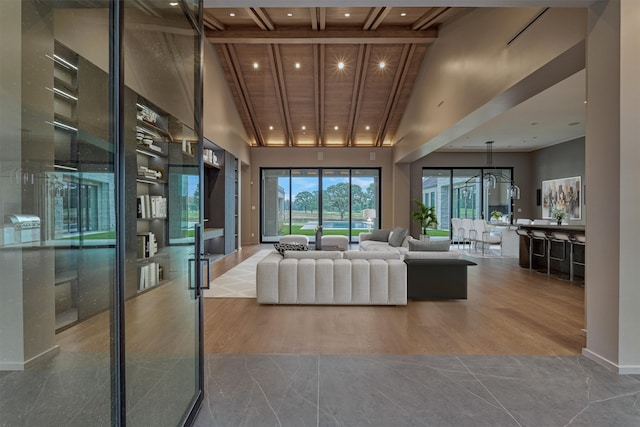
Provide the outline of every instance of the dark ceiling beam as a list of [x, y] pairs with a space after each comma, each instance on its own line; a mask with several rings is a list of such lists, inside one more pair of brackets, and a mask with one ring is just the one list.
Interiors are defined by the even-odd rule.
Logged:
[[363, 30], [376, 30], [382, 23], [393, 7], [376, 7], [372, 9], [363, 26]]
[[314, 73], [314, 112], [316, 133], [316, 145], [321, 146], [323, 141], [324, 111], [324, 90], [325, 76], [324, 72], [325, 62], [325, 45], [313, 45]]
[[326, 28], [326, 7], [319, 7], [321, 8], [317, 8], [318, 12], [318, 20], [319, 30], [324, 31]]
[[416, 47], [415, 45], [404, 45], [402, 51], [398, 69], [397, 69], [392, 86], [387, 101], [383, 115], [382, 123], [379, 129], [375, 145], [378, 146], [382, 146], [387, 133], [390, 121], [399, 100], [400, 94], [404, 85]]
[[264, 146], [264, 140], [260, 131], [259, 124], [255, 122], [256, 118], [250, 99], [250, 95], [241, 70], [235, 49], [232, 45], [222, 45], [221, 48], [231, 74], [231, 76], [237, 91], [242, 101], [241, 104], [243, 110], [250, 124], [252, 133], [258, 146]]
[[222, 43], [229, 44], [322, 44], [429, 44], [437, 39], [437, 30], [430, 29], [425, 31], [392, 30], [374, 31], [352, 30], [328, 30], [323, 31], [303, 30], [250, 31], [236, 31], [228, 30], [223, 32], [206, 30], [206, 35], [208, 42], [216, 44]]
[[319, 14], [318, 9], [320, 8], [311, 8], [309, 9], [311, 21], [311, 29], [315, 31], [319, 30]]
[[286, 145], [291, 146], [293, 145], [293, 134], [290, 113], [288, 105], [289, 104], [283, 72], [282, 59], [280, 49], [278, 45], [272, 45], [268, 47], [268, 52], [271, 65], [275, 91], [281, 120], [284, 126]]
[[225, 25], [216, 18], [209, 12], [205, 9], [203, 13], [203, 19], [205, 28], [216, 31], [223, 31], [226, 29]]
[[258, 26], [262, 30], [267, 31], [271, 31], [275, 30], [275, 26], [273, 22], [267, 13], [263, 8], [245, 8], [246, 11]]
[[424, 30], [433, 25], [436, 19], [440, 18], [444, 14], [453, 8], [447, 7], [437, 7], [439, 8], [434, 8], [420, 17], [417, 21], [412, 24], [411, 29], [415, 31], [418, 30]]
[[347, 131], [346, 136], [347, 142], [347, 146], [352, 146], [354, 141], [359, 115], [365, 83], [366, 77], [370, 54], [370, 45], [360, 45], [359, 47], [355, 73], [352, 97]]

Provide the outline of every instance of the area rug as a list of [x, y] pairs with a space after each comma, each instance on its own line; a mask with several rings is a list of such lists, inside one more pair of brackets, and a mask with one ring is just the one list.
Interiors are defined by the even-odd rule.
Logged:
[[263, 249], [244, 261], [210, 282], [210, 289], [204, 290], [203, 295], [208, 298], [256, 298], [256, 269], [257, 263], [274, 250], [270, 249]]

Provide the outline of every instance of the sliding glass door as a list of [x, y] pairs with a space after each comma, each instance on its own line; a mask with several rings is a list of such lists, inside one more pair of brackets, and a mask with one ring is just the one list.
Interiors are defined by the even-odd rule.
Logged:
[[351, 196], [350, 173], [349, 169], [322, 169], [322, 208], [320, 220], [323, 227], [323, 234], [342, 235], [349, 236]]
[[315, 231], [320, 224], [325, 235], [343, 235], [349, 237], [351, 241], [356, 241], [360, 233], [377, 227], [380, 222], [380, 169], [361, 169], [331, 168], [323, 169], [308, 168], [304, 169], [261, 169], [261, 242], [275, 242], [284, 234], [300, 234], [308, 236], [311, 242], [315, 242]]
[[490, 220], [492, 212], [497, 211], [503, 215], [504, 221], [508, 221], [511, 215], [512, 201], [509, 189], [511, 185], [512, 168], [494, 169], [470, 168], [423, 168], [421, 191], [421, 200], [426, 206], [435, 207], [439, 223], [437, 230], [429, 230], [430, 235], [441, 235], [450, 232], [451, 218], [483, 219]]

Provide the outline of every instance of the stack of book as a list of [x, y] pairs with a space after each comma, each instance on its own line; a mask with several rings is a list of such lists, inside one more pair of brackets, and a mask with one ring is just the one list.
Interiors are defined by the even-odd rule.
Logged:
[[151, 262], [140, 266], [139, 273], [139, 279], [138, 290], [141, 291], [148, 288], [155, 286], [160, 283], [163, 279], [163, 269], [161, 265], [155, 262]]
[[207, 162], [218, 166], [218, 162], [217, 157], [214, 151], [210, 149], [203, 149], [203, 160]]
[[137, 218], [142, 219], [167, 218], [167, 200], [164, 196], [143, 195], [137, 196]]
[[163, 171], [159, 169], [150, 168], [139, 164], [137, 171], [138, 177], [153, 180], [163, 180]]
[[154, 256], [158, 251], [158, 247], [156, 238], [153, 232], [149, 232], [145, 233], [138, 233], [137, 238], [137, 259], [145, 259]]

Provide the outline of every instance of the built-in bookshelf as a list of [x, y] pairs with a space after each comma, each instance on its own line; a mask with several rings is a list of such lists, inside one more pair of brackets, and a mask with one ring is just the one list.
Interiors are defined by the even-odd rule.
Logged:
[[169, 131], [169, 123], [170, 117], [139, 96], [136, 107], [136, 223], [137, 292], [141, 292], [163, 283], [166, 260], [165, 248], [167, 244], [168, 194], [167, 186], [168, 180], [167, 172], [170, 144], [175, 141]]
[[220, 148], [214, 142], [204, 139], [203, 161], [205, 166], [204, 177], [204, 212], [205, 224], [204, 243], [205, 253], [210, 257], [222, 256], [233, 252], [238, 249], [238, 160], [230, 153]]

